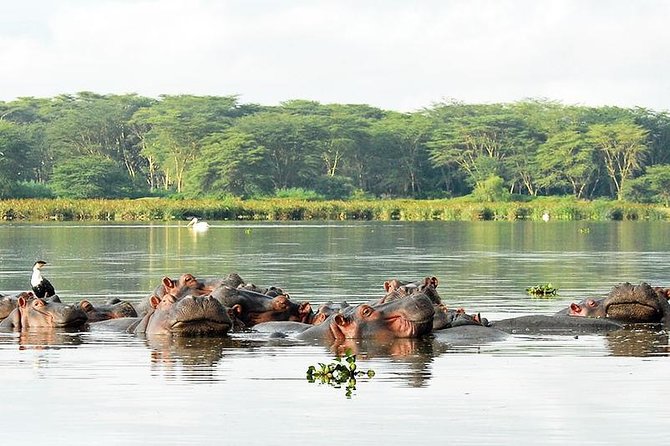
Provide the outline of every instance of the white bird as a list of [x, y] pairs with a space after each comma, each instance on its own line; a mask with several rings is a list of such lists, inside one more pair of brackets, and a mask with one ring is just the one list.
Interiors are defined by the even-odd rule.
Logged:
[[198, 218], [194, 217], [187, 225], [187, 227], [191, 227], [194, 231], [198, 231], [199, 232], [208, 230], [210, 226], [207, 222], [203, 221], [199, 221]]
[[544, 214], [542, 216], [542, 220], [546, 222], [548, 222], [550, 220], [550, 216], [548, 212], [544, 212]]

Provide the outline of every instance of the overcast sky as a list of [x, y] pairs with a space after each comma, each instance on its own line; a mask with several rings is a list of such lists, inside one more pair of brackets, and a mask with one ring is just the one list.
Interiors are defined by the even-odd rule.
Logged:
[[383, 0], [284, 1], [256, 0], [25, 0], [0, 2], [0, 101], [24, 96], [47, 97], [85, 90], [104, 94], [136, 93], [154, 98], [161, 94], [239, 95], [242, 102], [274, 105], [289, 99], [311, 99], [326, 103], [364, 103], [387, 109], [413, 111], [447, 99], [474, 102], [509, 102], [529, 98], [547, 98], [568, 104], [638, 106], [661, 110], [670, 110], [670, 1], [660, 0]]

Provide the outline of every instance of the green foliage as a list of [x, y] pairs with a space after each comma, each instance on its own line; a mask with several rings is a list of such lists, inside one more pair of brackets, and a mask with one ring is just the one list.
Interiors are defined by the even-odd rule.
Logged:
[[63, 163], [55, 167], [50, 185], [57, 197], [70, 198], [114, 198], [128, 196], [127, 188], [129, 181], [127, 174], [118, 164], [111, 160], [100, 156], [94, 157], [81, 157]]
[[323, 200], [324, 196], [320, 194], [313, 190], [304, 189], [299, 187], [295, 187], [293, 188], [284, 188], [276, 190], [274, 195], [276, 198], [298, 200], [314, 201]]
[[345, 199], [350, 198], [354, 190], [354, 186], [352, 180], [347, 177], [335, 175], [336, 176], [322, 175], [315, 180], [314, 185], [315, 192], [321, 195], [326, 199]]
[[509, 201], [511, 197], [510, 193], [505, 189], [503, 178], [496, 176], [492, 176], [476, 183], [475, 188], [472, 194], [473, 199], [484, 202], [500, 202]]
[[53, 198], [54, 194], [52, 190], [45, 184], [39, 183], [32, 181], [21, 181], [16, 184], [13, 195], [17, 198]]
[[375, 373], [372, 369], [365, 371], [357, 370], [356, 356], [352, 354], [351, 348], [345, 351], [344, 362], [342, 357], [336, 357], [333, 362], [328, 364], [318, 363], [318, 367], [312, 365], [308, 367], [306, 374], [306, 379], [311, 383], [317, 382], [320, 384], [327, 384], [336, 388], [341, 388], [345, 383], [345, 396], [350, 399], [356, 389], [357, 378], [364, 376], [368, 378], [374, 377]]
[[[25, 98], [0, 103], [0, 199], [47, 193], [26, 189], [25, 184], [48, 185], [57, 170], [82, 158], [108, 159], [125, 172], [125, 186], [116, 195], [137, 196], [144, 195], [183, 198], [272, 196], [276, 190], [296, 188], [312, 190], [329, 199], [462, 197], [471, 193], [479, 204], [436, 210], [428, 218], [537, 218], [522, 205], [498, 204], [525, 200], [529, 197], [571, 195], [578, 199], [626, 199], [652, 203], [668, 203], [662, 177], [653, 168], [670, 163], [670, 113], [636, 108], [570, 106], [541, 99], [508, 104], [486, 104], [440, 103], [412, 113], [397, 113], [365, 105], [327, 104], [305, 100], [291, 100], [274, 107], [239, 103], [237, 96], [165, 95], [156, 100], [136, 95], [101, 95], [90, 91], [47, 98]], [[361, 218], [378, 213], [384, 218], [421, 219], [425, 211], [413, 212], [398, 206], [372, 210], [366, 204], [365, 209], [343, 210], [343, 218]], [[553, 218], [593, 218], [575, 203], [562, 203]], [[619, 209], [598, 212], [608, 218], [647, 218], [624, 202]], [[314, 215], [311, 209], [290, 211], [281, 205], [263, 215]], [[74, 182], [78, 196], [101, 195]], [[66, 187], [57, 192], [65, 197]]]
[[623, 193], [624, 198], [632, 201], [652, 203], [661, 203], [667, 207], [670, 205], [670, 164], [664, 164], [655, 166], [649, 167], [644, 175], [628, 182], [624, 188]]
[[556, 296], [558, 289], [554, 287], [550, 282], [546, 284], [542, 284], [526, 288], [526, 293], [536, 296], [540, 296], [544, 297], [551, 296]]

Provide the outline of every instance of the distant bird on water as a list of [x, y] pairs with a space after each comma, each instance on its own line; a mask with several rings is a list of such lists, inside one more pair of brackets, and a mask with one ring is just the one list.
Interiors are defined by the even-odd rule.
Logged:
[[207, 222], [203, 221], [199, 221], [198, 218], [194, 217], [187, 225], [187, 227], [191, 227], [193, 230], [198, 231], [207, 231], [210, 226]]
[[55, 295], [55, 291], [53, 286], [47, 279], [42, 276], [41, 270], [47, 263], [39, 259], [33, 266], [33, 271], [31, 279], [31, 284], [32, 290], [35, 295], [40, 298], [44, 298], [49, 297]]

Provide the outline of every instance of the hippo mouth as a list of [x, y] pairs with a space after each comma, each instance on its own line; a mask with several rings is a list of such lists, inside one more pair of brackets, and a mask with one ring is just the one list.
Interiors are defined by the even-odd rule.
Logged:
[[88, 317], [84, 315], [76, 315], [72, 317], [65, 320], [59, 320], [53, 319], [53, 323], [54, 327], [59, 328], [74, 327], [82, 325], [88, 321]]
[[227, 333], [231, 327], [230, 322], [222, 320], [216, 320], [205, 318], [201, 319], [195, 319], [178, 321], [171, 325], [170, 330], [172, 333], [184, 335], [202, 335], [213, 334], [211, 335]]

